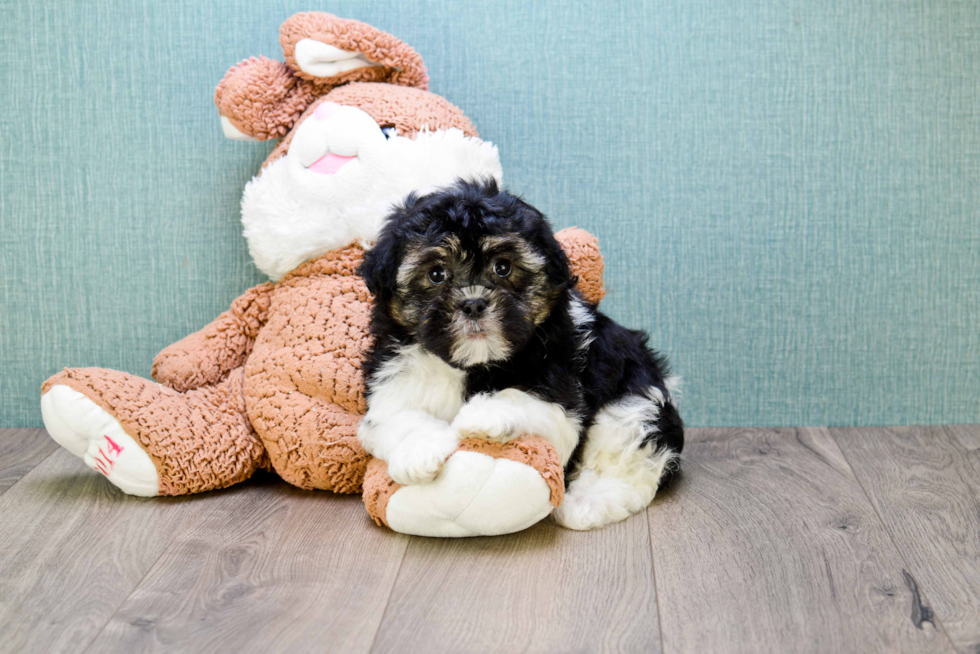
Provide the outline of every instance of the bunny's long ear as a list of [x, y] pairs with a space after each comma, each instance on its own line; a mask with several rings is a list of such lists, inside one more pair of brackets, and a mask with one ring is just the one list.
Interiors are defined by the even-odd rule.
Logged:
[[293, 15], [280, 27], [280, 41], [287, 63], [299, 78], [332, 87], [352, 81], [384, 82], [423, 89], [428, 89], [428, 75], [421, 57], [415, 50], [394, 36], [359, 21], [339, 18], [325, 12], [305, 12]]
[[293, 15], [280, 28], [280, 40], [287, 63], [256, 57], [243, 61], [230, 69], [216, 89], [215, 101], [220, 113], [224, 134], [230, 138], [244, 140], [265, 140], [284, 137], [311, 103], [337, 86], [355, 81], [384, 82], [427, 90], [428, 76], [421, 56], [409, 46], [393, 36], [363, 23], [320, 12], [307, 12]]
[[283, 137], [316, 96], [310, 84], [299, 80], [285, 63], [261, 57], [254, 57], [232, 66], [219, 84], [215, 92], [215, 103], [219, 110], [223, 132], [229, 138], [237, 140], [265, 140]]

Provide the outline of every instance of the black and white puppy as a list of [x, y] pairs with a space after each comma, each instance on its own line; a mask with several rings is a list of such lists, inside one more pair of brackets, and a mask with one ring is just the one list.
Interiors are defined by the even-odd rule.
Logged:
[[646, 334], [620, 326], [580, 298], [566, 256], [545, 217], [533, 207], [489, 182], [460, 182], [451, 189], [420, 197], [412, 195], [389, 215], [376, 245], [366, 254], [360, 272], [376, 299], [370, 327], [376, 340], [366, 362], [369, 409], [357, 433], [368, 452], [388, 462], [390, 476], [401, 485], [431, 481], [462, 438], [479, 437], [505, 442], [526, 432], [542, 436], [555, 446], [565, 467], [567, 486], [564, 502], [553, 514], [558, 523], [573, 529], [597, 528], [643, 510], [676, 468], [683, 443], [683, 425], [672, 399], [673, 383], [663, 358], [646, 347]]

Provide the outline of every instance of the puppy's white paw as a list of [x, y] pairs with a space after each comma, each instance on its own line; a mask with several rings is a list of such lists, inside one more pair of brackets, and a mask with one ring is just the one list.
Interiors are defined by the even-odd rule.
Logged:
[[452, 427], [458, 431], [461, 438], [483, 438], [497, 442], [506, 443], [518, 436], [518, 426], [514, 418], [513, 404], [498, 396], [476, 395], [462, 407], [453, 422]]
[[457, 449], [460, 440], [456, 430], [446, 429], [435, 433], [421, 434], [409, 438], [394, 450], [387, 461], [389, 476], [397, 483], [403, 485], [413, 485], [431, 482], [438, 474], [449, 455]]
[[575, 530], [590, 530], [624, 520], [632, 514], [642, 512], [652, 500], [657, 486], [647, 487], [631, 484], [628, 480], [611, 477], [600, 477], [594, 470], [583, 470], [578, 478], [569, 483], [563, 503], [552, 514], [554, 520], [564, 527]]

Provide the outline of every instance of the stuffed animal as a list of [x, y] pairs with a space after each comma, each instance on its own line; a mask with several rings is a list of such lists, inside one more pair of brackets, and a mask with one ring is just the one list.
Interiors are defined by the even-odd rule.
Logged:
[[[363, 492], [368, 512], [378, 523], [406, 533], [439, 536], [491, 535], [521, 530], [546, 516], [563, 499], [563, 471], [553, 446], [530, 433], [506, 446], [478, 439], [464, 440], [433, 483], [401, 487], [388, 478], [384, 461], [372, 461], [356, 438], [357, 425], [366, 408], [361, 366], [369, 342], [368, 319], [371, 297], [356, 272], [365, 247], [369, 247], [390, 207], [411, 192], [424, 193], [461, 179], [502, 178], [496, 147], [479, 139], [473, 124], [456, 106], [427, 90], [428, 78], [421, 56], [397, 38], [364, 24], [323, 13], [301, 13], [284, 22], [279, 35], [287, 63], [252, 58], [231, 68], [214, 95], [226, 136], [242, 139], [282, 138], [242, 195], [242, 222], [252, 258], [271, 281], [248, 290], [211, 324], [165, 349], [154, 359], [151, 381], [120, 371], [95, 368], [67, 369], [45, 381], [40, 406], [50, 436], [126, 493], [143, 496], [182, 495], [226, 487], [249, 478], [258, 469], [271, 469], [294, 486], [346, 493]], [[594, 303], [602, 298], [602, 261], [594, 236], [573, 228], [559, 233], [583, 292]]]

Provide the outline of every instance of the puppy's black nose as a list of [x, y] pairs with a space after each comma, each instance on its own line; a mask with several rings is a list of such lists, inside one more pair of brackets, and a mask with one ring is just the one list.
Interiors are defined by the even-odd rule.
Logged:
[[469, 317], [473, 319], [478, 319], [482, 317], [485, 312], [488, 305], [484, 299], [476, 298], [463, 300], [461, 307], [462, 311]]

